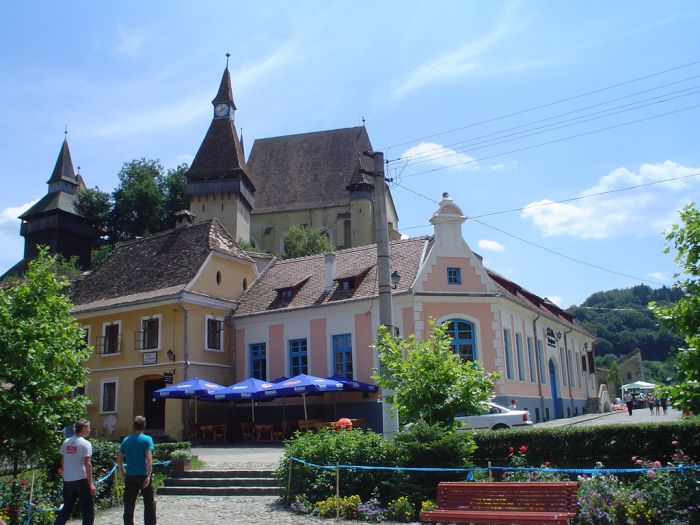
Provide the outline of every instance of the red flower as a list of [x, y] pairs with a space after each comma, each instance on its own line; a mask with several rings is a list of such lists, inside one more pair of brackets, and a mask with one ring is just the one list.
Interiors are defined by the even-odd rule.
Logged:
[[10, 506], [8, 503], [5, 507], [5, 510], [8, 511], [10, 510]]
[[11, 478], [10, 478], [6, 481], [10, 484], [11, 484], [15, 481]]
[[508, 451], [511, 455], [514, 451], [514, 448], [512, 446], [508, 448]]
[[25, 486], [27, 485], [27, 481], [25, 480], [21, 480], [21, 486]]
[[527, 452], [528, 448], [527, 446], [523, 445], [521, 445], [519, 449], [519, 450], [521, 454], [525, 454]]

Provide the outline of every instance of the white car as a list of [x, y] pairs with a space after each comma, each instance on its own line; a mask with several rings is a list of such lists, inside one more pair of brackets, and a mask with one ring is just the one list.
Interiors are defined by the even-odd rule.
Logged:
[[528, 410], [514, 410], [489, 402], [487, 411], [481, 415], [461, 416], [454, 417], [459, 424], [458, 430], [479, 429], [486, 429], [497, 430], [531, 426], [533, 423], [530, 419]]

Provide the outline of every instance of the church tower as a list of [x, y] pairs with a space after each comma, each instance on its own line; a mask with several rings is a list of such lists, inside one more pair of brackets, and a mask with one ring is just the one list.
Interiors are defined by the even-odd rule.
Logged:
[[98, 241], [99, 232], [90, 221], [81, 215], [75, 207], [76, 197], [85, 187], [81, 177], [75, 174], [66, 137], [63, 143], [51, 176], [48, 182], [48, 193], [28, 210], [19, 217], [22, 221], [20, 232], [25, 239], [24, 264], [38, 254], [37, 245], [47, 245], [51, 254], [59, 254], [67, 259], [77, 255], [80, 268], [89, 268], [91, 264], [91, 251]]
[[190, 200], [190, 210], [196, 217], [196, 223], [216, 218], [226, 229], [235, 240], [250, 240], [250, 213], [254, 205], [254, 196], [255, 188], [249, 177], [242, 145], [235, 129], [234, 116], [236, 106], [233, 99], [227, 53], [227, 64], [216, 96], [213, 100], [213, 120], [187, 174], [187, 194]]

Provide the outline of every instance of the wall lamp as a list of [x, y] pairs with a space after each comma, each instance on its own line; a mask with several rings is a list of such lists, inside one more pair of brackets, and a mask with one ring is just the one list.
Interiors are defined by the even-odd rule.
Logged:
[[176, 357], [174, 351], [171, 349], [169, 349], [166, 354], [168, 359], [170, 362], [174, 362]]
[[392, 289], [396, 289], [401, 280], [401, 276], [399, 272], [396, 270], [394, 270], [391, 275], [391, 279]]

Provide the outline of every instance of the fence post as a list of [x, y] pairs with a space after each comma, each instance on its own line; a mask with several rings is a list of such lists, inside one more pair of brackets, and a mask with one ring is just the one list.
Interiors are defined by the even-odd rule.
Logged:
[[492, 482], [493, 480], [491, 464], [491, 461], [488, 461], [488, 465], [489, 481]]
[[292, 461], [288, 459], [287, 461], [288, 463], [288, 477], [287, 492], [285, 496], [285, 500], [288, 505], [289, 501], [291, 489], [292, 467]]
[[339, 497], [340, 489], [339, 491], [340, 481], [340, 470], [338, 467], [338, 463], [336, 463], [336, 520], [340, 520], [340, 508]]

